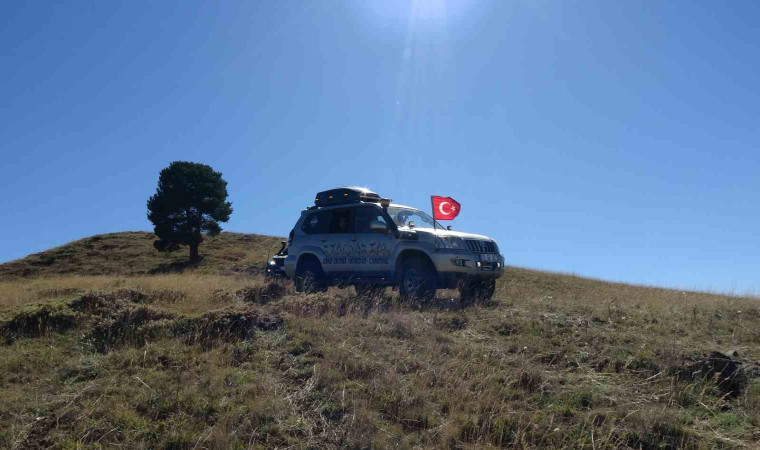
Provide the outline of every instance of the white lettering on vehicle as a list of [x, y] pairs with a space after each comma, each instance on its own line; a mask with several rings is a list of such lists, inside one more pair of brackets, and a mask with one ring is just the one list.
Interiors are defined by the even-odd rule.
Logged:
[[377, 243], [363, 244], [365, 243], [352, 243], [352, 244], [337, 242], [339, 243], [326, 244], [322, 246], [325, 256], [322, 263], [326, 265], [336, 265], [340, 264], [357, 265], [385, 265], [389, 264], [390, 249], [388, 245]]

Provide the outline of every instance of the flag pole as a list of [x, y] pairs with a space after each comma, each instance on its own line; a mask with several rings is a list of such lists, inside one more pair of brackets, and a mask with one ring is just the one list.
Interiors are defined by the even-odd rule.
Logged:
[[436, 230], [435, 207], [434, 206], [434, 199], [433, 201], [434, 196], [431, 196], [431, 211], [434, 224], [434, 234]]

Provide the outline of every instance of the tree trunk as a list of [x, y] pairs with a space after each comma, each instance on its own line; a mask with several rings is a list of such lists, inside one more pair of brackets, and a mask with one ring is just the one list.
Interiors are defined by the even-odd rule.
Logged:
[[193, 243], [189, 245], [190, 249], [190, 262], [195, 262], [199, 261], [200, 257], [199, 256], [199, 244], [197, 243]]

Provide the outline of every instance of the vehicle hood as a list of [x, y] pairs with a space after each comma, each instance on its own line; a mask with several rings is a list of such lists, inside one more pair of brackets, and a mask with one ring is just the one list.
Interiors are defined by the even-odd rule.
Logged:
[[450, 230], [435, 229], [435, 231], [425, 228], [427, 229], [416, 229], [417, 232], [422, 232], [437, 236], [438, 237], [454, 236], [459, 237], [465, 239], [484, 240], [488, 240], [493, 241], [493, 239], [487, 236], [478, 234], [468, 233]]

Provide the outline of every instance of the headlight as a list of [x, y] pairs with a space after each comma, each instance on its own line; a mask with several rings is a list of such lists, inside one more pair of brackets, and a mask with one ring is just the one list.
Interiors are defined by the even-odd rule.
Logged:
[[462, 250], [466, 249], [466, 247], [463, 239], [459, 237], [455, 236], [444, 236], [436, 238], [436, 247], [438, 248], [453, 249]]

